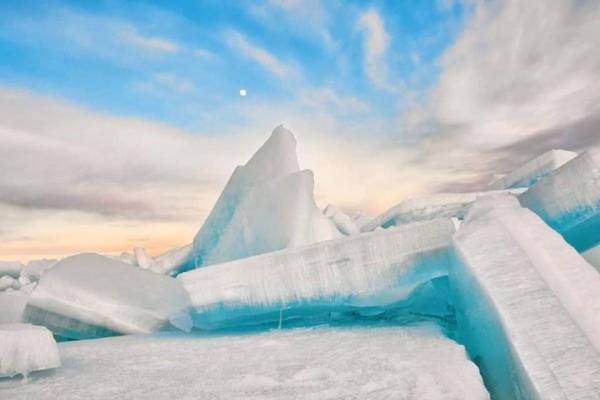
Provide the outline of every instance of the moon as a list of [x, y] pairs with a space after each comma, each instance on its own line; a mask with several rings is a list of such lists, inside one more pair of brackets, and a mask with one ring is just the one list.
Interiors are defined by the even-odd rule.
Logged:
[[243, 97], [247, 95], [247, 91], [244, 89], [240, 89], [239, 91], [239, 95]]

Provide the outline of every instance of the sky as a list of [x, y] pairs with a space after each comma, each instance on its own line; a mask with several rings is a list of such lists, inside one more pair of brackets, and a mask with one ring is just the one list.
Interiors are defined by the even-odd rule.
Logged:
[[596, 0], [439, 0], [355, 1], [279, 0], [231, 2], [213, 1], [25, 1], [0, 3], [0, 260], [23, 260], [63, 256], [89, 250], [113, 255], [140, 245], [154, 254], [191, 242], [235, 166], [246, 162], [277, 125], [283, 124], [296, 135], [301, 166], [315, 172], [315, 198], [319, 206], [333, 205], [374, 215], [408, 198], [432, 193], [484, 190], [494, 173], [504, 173], [553, 147], [579, 151], [600, 144], [600, 3]]

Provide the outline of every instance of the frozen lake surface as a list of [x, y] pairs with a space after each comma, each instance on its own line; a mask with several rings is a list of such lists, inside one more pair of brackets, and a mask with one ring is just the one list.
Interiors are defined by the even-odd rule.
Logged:
[[27, 379], [0, 379], [0, 397], [13, 400], [22, 399], [169, 399], [388, 399], [488, 399], [487, 394], [476, 366], [467, 357], [464, 348], [439, 333], [434, 327], [329, 328], [325, 327], [274, 331], [242, 335], [207, 336], [171, 334], [128, 336], [60, 343], [62, 368], [33, 374]]

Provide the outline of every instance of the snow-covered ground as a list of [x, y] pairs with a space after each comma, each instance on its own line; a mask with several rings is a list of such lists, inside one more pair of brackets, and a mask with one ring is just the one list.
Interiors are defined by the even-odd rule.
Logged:
[[0, 380], [0, 397], [7, 399], [143, 399], [320, 399], [452, 399], [463, 400], [488, 398], [477, 367], [467, 359], [464, 348], [444, 337], [432, 326], [417, 327], [332, 329], [324, 328], [273, 331], [250, 335], [216, 336], [194, 336], [182, 334], [167, 334], [143, 336], [129, 336], [59, 343], [63, 366], [59, 369], [31, 375], [27, 384], [20, 380]]

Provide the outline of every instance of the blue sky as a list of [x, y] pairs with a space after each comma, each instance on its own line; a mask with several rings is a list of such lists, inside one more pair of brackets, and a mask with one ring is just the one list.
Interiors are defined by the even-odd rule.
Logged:
[[154, 254], [189, 242], [202, 223], [236, 165], [245, 163], [278, 124], [285, 124], [297, 137], [300, 164], [315, 172], [315, 198], [320, 208], [332, 203], [352, 213], [359, 210], [372, 216], [410, 197], [439, 192], [484, 190], [494, 174], [503, 173], [552, 148], [580, 151], [600, 144], [600, 2], [593, 0], [445, 0], [336, 1], [303, 0], [150, 2], [146, 1], [21, 1], [0, 3], [0, 259], [28, 259], [89, 251], [115, 253], [141, 245]]
[[[0, 14], [0, 55], [5, 60], [0, 67], [0, 83], [55, 95], [106, 112], [154, 119], [200, 132], [211, 132], [244, 115], [231, 115], [227, 110], [236, 110], [240, 102], [294, 102], [305, 90], [329, 88], [341, 98], [363, 103], [362, 112], [386, 117], [394, 114], [407, 96], [423, 90], [434, 82], [439, 69], [435, 62], [462, 28], [465, 11], [460, 3], [443, 4], [437, 1], [359, 2], [313, 2], [307, 5], [296, 2], [231, 2], [225, 7], [221, 1], [144, 2], [24, 2], [16, 4], [3, 3]], [[385, 44], [365, 42], [365, 31], [377, 28], [378, 22], [385, 30]], [[365, 64], [366, 47], [384, 45], [383, 53], [373, 67]], [[370, 11], [374, 17], [368, 26], [360, 23], [361, 16]], [[347, 118], [356, 117], [355, 110], [336, 110]], [[245, 99], [237, 94], [244, 87], [249, 94]]]

